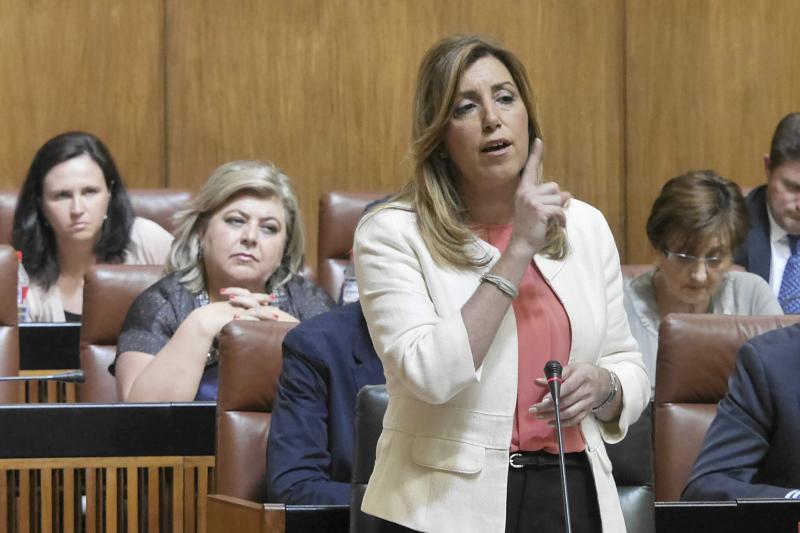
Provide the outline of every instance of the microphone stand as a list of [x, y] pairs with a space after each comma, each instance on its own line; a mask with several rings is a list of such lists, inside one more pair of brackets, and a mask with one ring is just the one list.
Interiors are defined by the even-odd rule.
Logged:
[[85, 382], [85, 374], [83, 370], [74, 370], [57, 374], [21, 376], [0, 376], [0, 382], [23, 381], [57, 381], [71, 383], [81, 383]]
[[562, 372], [562, 366], [558, 361], [552, 360], [547, 362], [544, 368], [544, 372], [549, 386], [554, 405], [559, 461], [562, 494], [566, 532], [571, 533], [571, 524], [567, 486], [565, 461], [563, 447], [563, 440], [560, 413], [560, 387], [562, 380], [561, 376]]
[[555, 412], [556, 424], [559, 451], [559, 463], [562, 491], [565, 523], [567, 533], [571, 533], [571, 522], [569, 510], [569, 501], [567, 487], [565, 461], [563, 447], [563, 441], [560, 414], [560, 401], [558, 395], [553, 395]]

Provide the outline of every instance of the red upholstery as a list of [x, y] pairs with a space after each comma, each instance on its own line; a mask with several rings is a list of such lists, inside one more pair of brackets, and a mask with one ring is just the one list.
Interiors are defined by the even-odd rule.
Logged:
[[80, 402], [113, 403], [118, 401], [115, 378], [108, 371], [108, 366], [114, 361], [118, 336], [129, 308], [135, 298], [148, 287], [162, 277], [163, 266], [127, 265], [96, 265], [86, 273], [84, 286], [80, 350], [81, 368], [86, 372], [86, 382], [78, 387], [78, 398]]
[[0, 193], [0, 244], [6, 244], [10, 245], [12, 240], [12, 235], [13, 217], [17, 199], [17, 195], [16, 191], [1, 190]]
[[656, 501], [674, 501], [679, 499], [701, 447], [708, 428], [716, 412], [716, 405], [726, 392], [728, 379], [733, 372], [739, 349], [748, 339], [771, 330], [800, 322], [800, 316], [746, 316], [687, 314], [670, 314], [660, 325], [655, 395], [655, 416], [654, 437]]
[[175, 228], [173, 217], [181, 209], [185, 208], [192, 195], [189, 191], [177, 189], [162, 188], [164, 189], [153, 188], [155, 189], [132, 189], [128, 192], [135, 214], [154, 221], [173, 234]]
[[[10, 246], [0, 244], [0, 376], [16, 376], [19, 372], [19, 347], [17, 321], [18, 321], [16, 294], [18, 264], [15, 252]], [[19, 399], [19, 383], [10, 383], [0, 383], [0, 403], [16, 403]]]
[[385, 196], [385, 193], [358, 193], [338, 192], [334, 191], [323, 194], [319, 200], [318, 255], [318, 266], [317, 277], [319, 285], [326, 290], [333, 299], [338, 301], [340, 289], [344, 276], [344, 270], [349, 261], [349, 253], [352, 248], [354, 232], [361, 215], [368, 204]]
[[281, 344], [286, 333], [296, 325], [292, 323], [235, 321], [224, 327], [219, 337], [220, 349], [219, 386], [217, 410], [216, 493], [256, 502], [266, 502], [266, 444], [273, 402], [277, 393], [277, 385], [282, 365], [282, 353]]

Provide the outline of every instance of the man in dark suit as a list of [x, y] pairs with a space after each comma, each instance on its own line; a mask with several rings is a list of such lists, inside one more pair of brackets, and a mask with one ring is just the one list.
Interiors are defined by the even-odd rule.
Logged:
[[729, 383], [729, 391], [720, 403], [682, 497], [686, 500], [722, 501], [740, 498], [800, 498], [800, 324], [765, 333], [751, 340], [741, 349], [735, 373]]
[[270, 426], [267, 448], [267, 482], [269, 500], [297, 504], [349, 504], [353, 446], [353, 424], [357, 392], [365, 385], [385, 383], [382, 365], [374, 350], [359, 303], [352, 303], [306, 320], [288, 333], [283, 344], [283, 366]]
[[[800, 251], [794, 236], [800, 235], [800, 113], [790, 113], [779, 122], [772, 139], [770, 153], [764, 155], [764, 164], [768, 183], [753, 189], [747, 198], [751, 229], [744, 244], [737, 252], [735, 262], [751, 272], [759, 275], [771, 285], [785, 312], [795, 313], [800, 312], [800, 256], [793, 259]], [[790, 272], [791, 281], [783, 286], [784, 272]]]

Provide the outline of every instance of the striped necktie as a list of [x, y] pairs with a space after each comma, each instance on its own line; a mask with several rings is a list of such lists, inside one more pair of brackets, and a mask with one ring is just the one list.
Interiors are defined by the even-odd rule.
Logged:
[[800, 237], [792, 235], [789, 238], [789, 244], [791, 255], [788, 260], [784, 271], [778, 296], [779, 303], [786, 314], [800, 314], [800, 249], [798, 249], [798, 245]]

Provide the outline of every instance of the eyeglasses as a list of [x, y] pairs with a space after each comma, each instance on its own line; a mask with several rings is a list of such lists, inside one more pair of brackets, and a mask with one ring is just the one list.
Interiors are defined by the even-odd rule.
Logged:
[[688, 268], [698, 263], [703, 263], [708, 270], [715, 270], [721, 268], [726, 261], [727, 257], [719, 255], [704, 257], [700, 257], [678, 252], [664, 251], [665, 255], [670, 259], [674, 261], [682, 268]]

